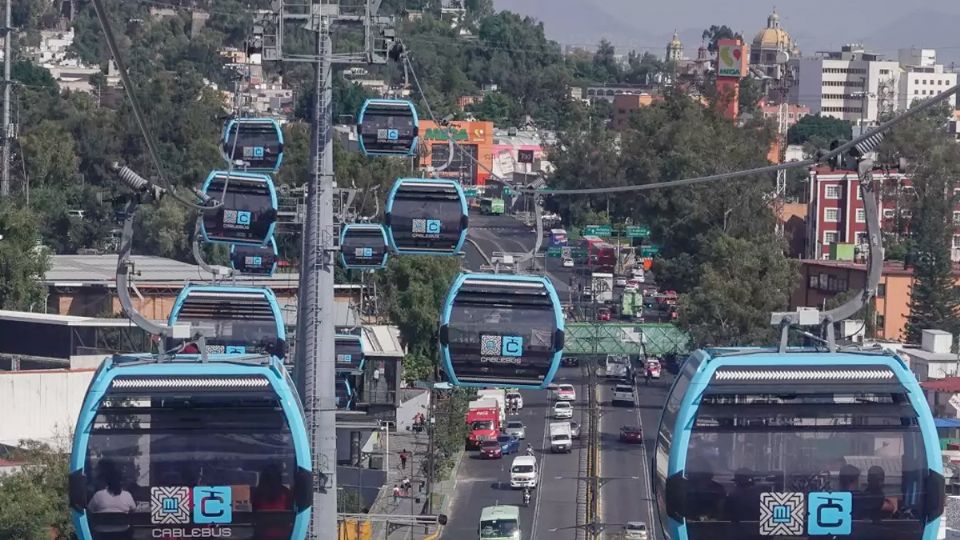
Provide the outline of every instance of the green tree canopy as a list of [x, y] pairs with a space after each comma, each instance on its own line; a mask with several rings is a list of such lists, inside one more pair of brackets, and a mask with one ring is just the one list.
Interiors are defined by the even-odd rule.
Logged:
[[48, 540], [53, 537], [72, 538], [73, 532], [67, 494], [68, 460], [69, 454], [58, 452], [46, 445], [32, 441], [21, 441], [21, 451], [13, 458], [27, 462], [20, 470], [4, 477], [0, 483], [0, 538], [31, 540]]
[[702, 34], [702, 39], [706, 41], [708, 49], [711, 53], [716, 53], [718, 49], [717, 46], [717, 41], [721, 39], [742, 38], [742, 34], [734, 32], [731, 28], [726, 25], [711, 25], [709, 28], [704, 30]]
[[850, 140], [852, 136], [852, 127], [850, 122], [826, 116], [816, 115], [807, 115], [799, 120], [796, 124], [790, 127], [788, 131], [788, 144], [802, 144], [809, 143], [817, 147], [824, 148], [828, 147], [830, 142], [834, 140]]
[[42, 311], [45, 304], [45, 289], [40, 281], [47, 269], [48, 259], [44, 252], [35, 248], [40, 235], [37, 216], [26, 209], [4, 202], [0, 207], [0, 275], [0, 309], [13, 310], [33, 310]]

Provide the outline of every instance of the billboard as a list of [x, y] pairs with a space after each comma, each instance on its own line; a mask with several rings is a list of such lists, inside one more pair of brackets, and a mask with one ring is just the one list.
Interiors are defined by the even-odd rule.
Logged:
[[453, 121], [447, 126], [440, 126], [429, 120], [421, 120], [419, 128], [421, 143], [421, 166], [441, 166], [446, 163], [449, 156], [449, 142], [450, 138], [465, 151], [455, 150], [454, 159], [446, 170], [436, 174], [440, 177], [460, 180], [465, 185], [483, 185], [489, 176], [489, 171], [493, 166], [493, 143], [494, 127], [491, 121]]
[[745, 75], [747, 63], [747, 53], [745, 45], [738, 39], [720, 39], [717, 43], [718, 47], [717, 62], [717, 77], [741, 77]]

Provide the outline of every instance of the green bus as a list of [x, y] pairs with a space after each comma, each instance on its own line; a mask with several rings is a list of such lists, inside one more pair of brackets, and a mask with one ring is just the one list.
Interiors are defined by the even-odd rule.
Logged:
[[501, 198], [482, 198], [480, 201], [480, 208], [481, 214], [490, 215], [502, 215], [505, 211], [505, 201]]
[[479, 527], [479, 536], [480, 540], [521, 540], [522, 537], [520, 528], [519, 517], [519, 507], [508, 505], [501, 505], [497, 506], [489, 506], [482, 509]]

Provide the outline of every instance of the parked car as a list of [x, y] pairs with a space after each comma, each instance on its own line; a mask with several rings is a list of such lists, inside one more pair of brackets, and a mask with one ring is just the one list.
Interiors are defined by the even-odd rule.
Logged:
[[558, 401], [553, 408], [553, 417], [557, 419], [568, 419], [572, 418], [573, 414], [573, 409], [570, 403], [565, 401]]
[[647, 525], [643, 522], [636, 521], [626, 522], [624, 529], [624, 540], [647, 540], [648, 538]]
[[508, 434], [505, 434], [498, 436], [496, 442], [500, 443], [501, 455], [516, 454], [519, 450], [519, 440], [518, 438]]
[[480, 446], [480, 455], [482, 458], [493, 459], [497, 459], [501, 458], [503, 454], [501, 444], [496, 440], [484, 440]]
[[619, 438], [621, 442], [636, 443], [642, 443], [643, 437], [641, 428], [637, 426], [624, 426], [620, 428], [620, 434]]
[[571, 429], [571, 439], [580, 439], [581, 427], [579, 423], [571, 421], [570, 423]]
[[576, 392], [574, 386], [570, 384], [558, 384], [556, 392], [556, 399], [559, 401], [576, 401]]
[[522, 440], [525, 439], [525, 426], [522, 421], [516, 420], [511, 420], [506, 423], [506, 426], [504, 432], [507, 434]]

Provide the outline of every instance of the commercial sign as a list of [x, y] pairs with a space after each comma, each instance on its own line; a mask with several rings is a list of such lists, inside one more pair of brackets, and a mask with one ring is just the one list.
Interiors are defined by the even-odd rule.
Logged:
[[589, 236], [608, 237], [612, 236], [612, 227], [609, 225], [588, 225], [583, 228], [582, 234], [585, 236]]
[[632, 238], [645, 238], [650, 236], [650, 231], [648, 227], [644, 226], [627, 226], [625, 229], [625, 236]]
[[[433, 173], [438, 177], [458, 180], [465, 186], [483, 186], [490, 175], [489, 171], [493, 169], [493, 123], [488, 121], [453, 121], [443, 127], [430, 120], [420, 120], [421, 154], [420, 166], [424, 168], [435, 168], [446, 164], [446, 169]], [[450, 142], [451, 138], [457, 146], [452, 157], [450, 155]]]
[[718, 40], [717, 69], [717, 76], [722, 77], [742, 77], [744, 73], [745, 61], [744, 46], [739, 40], [731, 39]]

